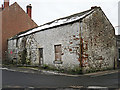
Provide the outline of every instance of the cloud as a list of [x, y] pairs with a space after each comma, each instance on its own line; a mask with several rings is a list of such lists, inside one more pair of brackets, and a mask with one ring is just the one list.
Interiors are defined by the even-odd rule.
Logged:
[[66, 16], [76, 13], [86, 10], [90, 9], [92, 5], [93, 6], [100, 6], [110, 21], [113, 25], [114, 27], [118, 25], [118, 1], [120, 0], [10, 0], [11, 4], [15, 2], [17, 2], [26, 12], [26, 5], [30, 4], [31, 3], [33, 7], [32, 10], [32, 19], [39, 25], [45, 23], [46, 23], [55, 19]]

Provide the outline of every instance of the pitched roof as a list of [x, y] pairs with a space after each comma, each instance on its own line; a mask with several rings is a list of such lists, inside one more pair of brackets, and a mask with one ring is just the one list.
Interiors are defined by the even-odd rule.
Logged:
[[[26, 14], [26, 18], [33, 22], [35, 25], [36, 26], [38, 26], [28, 15], [19, 5], [16, 1], [15, 3], [14, 3], [7, 7], [2, 10], [2, 11], [4, 15], [5, 10], [7, 13], [10, 9], [14, 9], [19, 10], [21, 11], [20, 14], [22, 11], [25, 16]], [[18, 8], [19, 9], [17, 9], [17, 8]]]
[[44, 30], [50, 28], [51, 28], [62, 25], [67, 24], [72, 22], [77, 21], [84, 18], [89, 15], [93, 12], [94, 12], [96, 8], [101, 8], [99, 7], [95, 7], [93, 8], [92, 8], [88, 10], [78, 13], [65, 17], [57, 19], [53, 21], [47, 23], [39, 26], [35, 28], [30, 29], [24, 32], [22, 32], [13, 37], [14, 38], [16, 38], [28, 35], [32, 33], [33, 33]]
[[9, 34], [10, 37], [17, 34], [17, 33], [25, 31], [34, 27], [35, 27], [39, 26], [27, 15], [29, 14], [25, 14], [27, 13], [16, 3], [18, 2], [16, 2], [11, 5], [7, 7], [2, 10], [2, 20], [3, 18], [2, 24], [3, 24], [2, 28], [3, 28], [5, 33], [8, 33], [8, 31], [16, 31], [14, 32], [10, 32], [10, 36]]

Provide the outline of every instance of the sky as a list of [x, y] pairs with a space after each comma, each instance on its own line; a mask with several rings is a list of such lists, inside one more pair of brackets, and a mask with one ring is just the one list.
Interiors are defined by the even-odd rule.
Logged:
[[[39, 25], [52, 21], [59, 18], [71, 15], [77, 13], [90, 9], [93, 6], [100, 6], [112, 24], [115, 28], [116, 32], [114, 33], [118, 34], [118, 5], [119, 0], [10, 0], [10, 5], [14, 3], [15, 2], [16, 2], [22, 7], [25, 12], [26, 10], [26, 6], [30, 4], [32, 5], [32, 19]], [[5, 0], [0, 0], [0, 4], [3, 4], [3, 1]]]

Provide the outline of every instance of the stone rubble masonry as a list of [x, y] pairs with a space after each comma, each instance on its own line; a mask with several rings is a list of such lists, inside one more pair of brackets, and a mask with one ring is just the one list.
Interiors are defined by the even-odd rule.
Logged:
[[[82, 22], [78, 21], [64, 25], [48, 29], [27, 35], [26, 36], [15, 39], [10, 39], [8, 42], [8, 46], [9, 60], [13, 60], [14, 59], [18, 61], [16, 62], [21, 62], [21, 53], [25, 48], [27, 53], [26, 58], [30, 60], [32, 66], [33, 65], [38, 65], [39, 63], [39, 48], [43, 48], [43, 64], [49, 65], [55, 67], [61, 68], [66, 70], [73, 69], [77, 70], [76, 69], [80, 68], [80, 61], [82, 65], [82, 69], [83, 73], [94, 71], [101, 70], [111, 69], [115, 67], [117, 61], [116, 52], [116, 44], [115, 31], [112, 25], [107, 18], [101, 8], [94, 8], [96, 9], [95, 12], [92, 13], [86, 17], [82, 19]], [[55, 59], [55, 54], [54, 45], [58, 45], [61, 44], [62, 46], [62, 64], [55, 64], [53, 63]], [[12, 51], [14, 53], [9, 53]]]

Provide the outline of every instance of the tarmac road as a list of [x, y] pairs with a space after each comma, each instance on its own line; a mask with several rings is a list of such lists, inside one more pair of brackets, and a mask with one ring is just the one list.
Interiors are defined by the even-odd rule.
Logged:
[[3, 78], [2, 83], [4, 88], [7, 87], [15, 87], [19, 88], [20, 87], [24, 88], [28, 87], [43, 88], [53, 88], [70, 87], [89, 87], [93, 86], [98, 87], [117, 88], [118, 88], [118, 74], [117, 72], [108, 74], [94, 75], [95, 74], [91, 75], [88, 75], [74, 76], [55, 75], [53, 73], [53, 75], [38, 73], [27, 73], [15, 71], [3, 70], [2, 71], [2, 80]]

